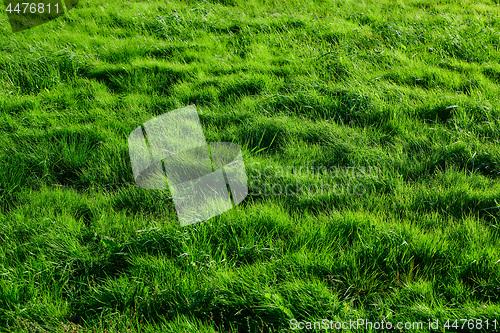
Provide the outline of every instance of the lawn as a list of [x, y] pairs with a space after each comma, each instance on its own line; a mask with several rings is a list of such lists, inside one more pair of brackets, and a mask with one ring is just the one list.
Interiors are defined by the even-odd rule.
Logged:
[[[308, 322], [361, 320], [382, 323], [424, 323], [424, 327], [402, 330], [420, 332], [465, 331], [462, 319], [474, 319], [471, 331], [500, 332], [500, 1], [350, 0], [93, 1], [83, 0], [67, 14], [43, 25], [13, 34], [5, 11], [0, 20], [0, 330], [12, 332], [287, 332]], [[135, 186], [127, 143], [130, 132], [150, 118], [195, 103], [207, 142], [233, 142], [242, 148], [250, 194], [238, 207], [203, 222], [181, 228], [169, 190], [146, 190]], [[363, 325], [347, 332], [378, 331]], [[438, 329], [427, 323], [439, 321]]]

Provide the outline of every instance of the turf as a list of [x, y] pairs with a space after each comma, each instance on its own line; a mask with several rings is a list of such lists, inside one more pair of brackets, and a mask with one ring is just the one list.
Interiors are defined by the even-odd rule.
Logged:
[[[404, 322], [439, 320], [441, 332], [446, 319], [478, 319], [491, 321], [500, 317], [500, 244], [499, 240], [500, 160], [500, 9], [498, 1], [365, 0], [310, 1], [288, 0], [158, 1], [91, 2], [83, 0], [65, 16], [33, 29], [12, 34], [5, 14], [0, 20], [0, 326], [7, 332], [130, 332], [261, 332], [292, 331], [290, 321], [357, 320]], [[169, 191], [143, 190], [134, 185], [126, 138], [134, 128], [153, 117], [190, 104], [196, 104], [207, 141], [231, 141], [242, 147], [251, 194], [239, 206], [206, 222], [180, 228]]]

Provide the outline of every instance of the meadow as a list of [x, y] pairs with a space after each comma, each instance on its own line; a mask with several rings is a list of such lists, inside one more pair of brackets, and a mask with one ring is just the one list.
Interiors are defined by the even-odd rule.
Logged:
[[[18, 332], [292, 332], [291, 321], [345, 321], [362, 319], [395, 323], [440, 320], [442, 333], [445, 321], [464, 318], [484, 321], [475, 331], [499, 332], [491, 323], [500, 316], [500, 2], [496, 0], [359, 0], [250, 0], [82, 1], [67, 15], [32, 29], [12, 34], [6, 14], [0, 14], [0, 331]], [[208, 142], [232, 142], [242, 147], [250, 194], [238, 207], [204, 222], [181, 228], [169, 192], [135, 187], [126, 137], [135, 127], [160, 114], [195, 103]], [[447, 332], [466, 331], [460, 327], [448, 327]], [[346, 332], [377, 331], [363, 328]]]

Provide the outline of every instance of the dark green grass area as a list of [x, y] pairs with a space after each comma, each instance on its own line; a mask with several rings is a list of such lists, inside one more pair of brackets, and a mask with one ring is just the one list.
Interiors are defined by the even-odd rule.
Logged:
[[[500, 9], [498, 1], [394, 1], [203, 0], [197, 1], [170, 1], [82, 2], [65, 16], [36, 28], [12, 35], [6, 14], [0, 18], [0, 327], [7, 332], [266, 332], [291, 331], [290, 321], [355, 320], [426, 323], [439, 320], [442, 333], [446, 319], [490, 320], [489, 332], [500, 331], [491, 322], [500, 317]], [[137, 188], [134, 183], [127, 144], [128, 133], [144, 122], [168, 111], [196, 103], [207, 142], [228, 141], [242, 147], [251, 194], [239, 206], [206, 222], [180, 228], [170, 192]]]

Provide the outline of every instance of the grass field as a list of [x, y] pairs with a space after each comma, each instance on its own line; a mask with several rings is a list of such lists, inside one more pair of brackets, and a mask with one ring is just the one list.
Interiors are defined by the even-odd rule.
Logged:
[[[396, 322], [440, 321], [440, 333], [447, 319], [482, 319], [483, 327], [475, 331], [496, 332], [492, 321], [500, 318], [500, 1], [365, 0], [304, 1], [294, 0], [144, 1], [82, 1], [65, 16], [30, 30], [12, 34], [6, 14], [0, 18], [0, 326], [6, 332], [262, 332], [292, 331], [290, 321], [357, 320]], [[196, 104], [207, 141], [231, 141], [242, 147], [251, 194], [236, 208], [205, 222], [181, 228], [168, 191], [140, 189], [134, 184], [126, 138], [133, 129], [153, 117], [190, 104]], [[427, 327], [408, 331], [429, 332]], [[376, 331], [362, 328], [350, 332]], [[459, 326], [445, 331], [463, 331]]]

